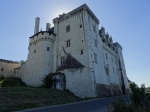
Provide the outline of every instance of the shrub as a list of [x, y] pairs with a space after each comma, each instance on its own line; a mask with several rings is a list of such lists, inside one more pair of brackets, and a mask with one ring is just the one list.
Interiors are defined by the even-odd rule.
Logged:
[[49, 74], [45, 76], [42, 81], [43, 83], [43, 85], [41, 86], [48, 88], [52, 88], [53, 84], [53, 80], [51, 74]]
[[126, 100], [125, 102], [120, 96], [116, 101], [115, 103], [114, 101], [114, 112], [136, 112], [134, 108], [134, 105], [132, 104], [127, 104]]
[[19, 78], [11, 77], [13, 78], [5, 78], [5, 79], [1, 85], [1, 87], [15, 87], [26, 86], [26, 84]]

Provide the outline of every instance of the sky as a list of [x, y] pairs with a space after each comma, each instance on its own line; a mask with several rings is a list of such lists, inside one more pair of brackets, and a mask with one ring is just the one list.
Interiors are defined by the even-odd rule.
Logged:
[[96, 15], [100, 22], [99, 29], [103, 26], [105, 27], [105, 31], [109, 33], [112, 37], [114, 42], [118, 42], [122, 45], [123, 49], [123, 53], [126, 70], [128, 78], [136, 83], [140, 86], [144, 82], [146, 87], [150, 87], [150, 28], [150, 0], [91, 0], [0, 0], [0, 59], [4, 59], [16, 61], [25, 60], [27, 59], [28, 52], [29, 38], [31, 36], [34, 34], [34, 26], [36, 17], [40, 17], [40, 28], [44, 31], [46, 27], [46, 23], [51, 23], [52, 27], [53, 25], [52, 20], [60, 14], [69, 12], [70, 11], [85, 3], [86, 3], [93, 12]]

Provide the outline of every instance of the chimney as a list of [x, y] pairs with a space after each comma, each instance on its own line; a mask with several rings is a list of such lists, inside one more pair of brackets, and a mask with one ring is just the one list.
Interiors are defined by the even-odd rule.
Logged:
[[50, 31], [49, 30], [51, 26], [51, 24], [50, 23], [46, 23], [46, 31]]
[[38, 17], [35, 18], [35, 23], [34, 34], [38, 33], [39, 31], [40, 18]]

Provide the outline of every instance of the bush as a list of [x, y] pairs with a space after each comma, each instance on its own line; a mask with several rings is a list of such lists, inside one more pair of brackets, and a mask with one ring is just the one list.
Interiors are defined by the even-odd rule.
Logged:
[[116, 101], [115, 103], [114, 101], [114, 112], [136, 112], [134, 108], [134, 105], [132, 104], [127, 104], [126, 100], [125, 102], [120, 96]]
[[1, 87], [15, 87], [26, 86], [26, 84], [19, 78], [11, 77], [13, 78], [5, 78], [1, 85]]
[[42, 79], [43, 85], [41, 86], [48, 88], [52, 88], [53, 84], [53, 80], [51, 74], [49, 74], [45, 76], [43, 80]]

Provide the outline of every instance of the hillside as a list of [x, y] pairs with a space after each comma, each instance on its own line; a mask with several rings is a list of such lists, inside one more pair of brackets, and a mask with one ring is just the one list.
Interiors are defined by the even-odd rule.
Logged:
[[62, 91], [51, 89], [42, 88], [24, 87], [3, 87], [5, 88], [0, 88], [0, 112], [8, 112], [13, 111], [26, 109], [30, 108], [41, 107], [53, 105], [65, 104], [68, 103], [81, 101], [82, 100], [78, 98], [74, 96], [74, 95], [67, 91]]

